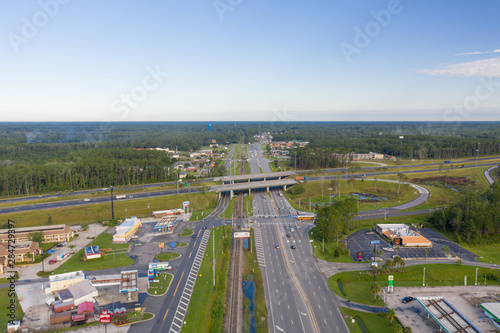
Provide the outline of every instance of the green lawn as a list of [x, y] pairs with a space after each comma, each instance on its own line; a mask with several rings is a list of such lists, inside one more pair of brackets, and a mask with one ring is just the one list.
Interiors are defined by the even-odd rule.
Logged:
[[[336, 262], [352, 263], [354, 260], [347, 254], [342, 254], [342, 249], [339, 247], [337, 246], [337, 242], [331, 241], [325, 241], [324, 244], [322, 240], [318, 240], [313, 236], [315, 231], [314, 228], [309, 231], [309, 238], [312, 240], [311, 245], [313, 249], [314, 256], [325, 261]], [[337, 247], [339, 248], [339, 256], [335, 258], [334, 254]], [[322, 250], [324, 245], [324, 251]]]
[[[323, 207], [338, 199], [338, 192], [341, 196], [350, 195], [353, 193], [360, 193], [364, 195], [371, 195], [385, 199], [377, 202], [373, 201], [364, 202], [360, 199], [359, 206], [359, 211], [391, 207], [408, 202], [418, 197], [418, 191], [415, 195], [415, 190], [407, 185], [402, 184], [401, 186], [395, 183], [391, 183], [380, 181], [362, 180], [348, 181], [350, 182], [341, 181], [340, 190], [335, 193], [335, 190], [329, 191], [330, 186], [330, 180], [324, 180], [322, 190], [321, 181], [315, 182], [305, 182], [301, 185], [306, 189], [302, 194], [294, 195], [287, 191], [286, 194], [293, 207], [305, 211], [315, 211], [317, 207]], [[334, 197], [330, 199], [330, 192]], [[398, 194], [398, 186], [399, 188], [399, 197]]]
[[[182, 328], [182, 333], [223, 332], [224, 317], [226, 298], [226, 283], [229, 271], [231, 236], [231, 226], [224, 226], [212, 229], [206, 252], [200, 268], [199, 275], [196, 282], [188, 309], [188, 313], [185, 318], [186, 323]], [[212, 242], [215, 233], [216, 273], [216, 284], [214, 289], [212, 280], [213, 272], [212, 268], [213, 262], [212, 251], [207, 249], [212, 249]]]
[[193, 234], [193, 230], [186, 228], [184, 229], [183, 229], [180, 236], [183, 237], [191, 236]]
[[[111, 219], [111, 205], [108, 203], [96, 204], [53, 209], [47, 209], [15, 213], [1, 214], [4, 220], [10, 219], [15, 220], [17, 227], [24, 227], [46, 225], [47, 219], [47, 214], [52, 215], [52, 224], [66, 224], [70, 225], [107, 220]], [[187, 194], [176, 195], [129, 200], [117, 201], [114, 202], [115, 219], [123, 219], [127, 216], [147, 217], [151, 216], [152, 211], [163, 210], [173, 208], [181, 208], [183, 203], [187, 198]], [[217, 196], [215, 192], [208, 192], [204, 193], [191, 193], [189, 196], [190, 206], [200, 211], [211, 208], [215, 208], [217, 204]]]
[[126, 256], [125, 253], [129, 246], [129, 244], [112, 244], [112, 234], [103, 233], [98, 236], [92, 241], [92, 245], [98, 245], [101, 250], [108, 249], [112, 249], [112, 251], [105, 253], [103, 258], [84, 261], [82, 259], [84, 249], [82, 249], [78, 252], [70, 256], [61, 266], [54, 270], [54, 274], [58, 274], [63, 273], [80, 270], [85, 270], [89, 271], [117, 267], [129, 266], [135, 262], [134, 260]]
[[152, 282], [150, 283], [150, 287], [148, 290], [148, 294], [153, 295], [161, 295], [165, 294], [171, 281], [173, 277], [171, 274], [167, 273], [160, 273], [155, 276], [155, 280], [158, 280], [158, 282]]
[[[425, 279], [425, 284], [429, 286], [464, 286], [464, 276], [467, 275], [467, 285], [474, 285], [475, 279], [476, 267], [463, 265], [449, 264], [424, 264], [404, 268], [404, 272], [391, 272], [390, 274], [394, 276], [394, 287], [422, 286], [423, 280], [423, 269], [426, 268]], [[373, 305], [373, 295], [370, 289], [374, 279], [371, 271], [352, 271], [338, 273], [330, 277], [328, 281], [329, 288], [340, 296], [345, 298], [354, 302]], [[484, 276], [487, 276], [486, 285], [500, 285], [500, 270], [493, 271], [488, 268], [478, 268], [478, 281], [482, 286], [484, 283]], [[388, 274], [381, 274], [376, 276], [376, 280], [382, 288], [387, 287]], [[337, 282], [340, 278], [342, 282], [343, 289], [346, 294], [345, 297], [340, 293]], [[382, 300], [377, 299], [376, 305], [383, 305]], [[492, 272], [495, 276], [489, 276]]]
[[[243, 269], [243, 280], [250, 280], [254, 282], [256, 287], [256, 293], [254, 298], [256, 325], [256, 333], [264, 332], [268, 332], [267, 311], [265, 300], [264, 284], [263, 283], [260, 267], [257, 260], [255, 247], [253, 227], [251, 228], [252, 250], [252, 252], [248, 251], [244, 251], [245, 259]], [[248, 332], [249, 316], [245, 313], [244, 322], [245, 328], [245, 332]], [[249, 300], [245, 304], [245, 312], [249, 305]]]
[[247, 216], [252, 216], [253, 214], [253, 195], [246, 195], [244, 198], [244, 209], [245, 215], [247, 211], [248, 212]]
[[188, 245], [187, 243], [181, 242], [179, 243], [178, 244], [177, 242], [176, 247], [184, 247]]
[[228, 205], [227, 205], [225, 210], [218, 216], [225, 219], [231, 219], [234, 211], [234, 204], [236, 197], [236, 195], [233, 199], [228, 202]]
[[363, 333], [359, 326], [357, 322], [352, 323], [352, 319], [358, 317], [363, 323], [370, 333], [391, 333], [395, 332], [395, 327], [398, 323], [397, 319], [393, 320], [391, 328], [390, 323], [386, 316], [373, 313], [368, 313], [366, 312], [353, 310], [345, 307], [340, 307], [341, 312], [351, 333]]
[[[13, 298], [9, 296], [9, 288], [2, 288], [0, 291], [0, 306], [2, 314], [0, 317], [0, 330], [3, 332], [7, 327], [8, 321], [12, 319], [8, 316], [7, 318], [8, 310], [10, 314], [10, 312], [7, 307], [11, 304], [10, 301]], [[14, 311], [15, 309], [14, 315], [16, 316], [14, 320], [20, 319], [24, 317], [24, 313], [16, 297], [15, 306]]]
[[481, 257], [478, 261], [486, 263], [500, 264], [500, 244], [483, 244], [485, 245], [469, 246], [461, 245], [465, 248], [471, 251]]
[[189, 221], [200, 221], [212, 212], [214, 208], [212, 207], [210, 208], [206, 208], [208, 209], [193, 212], [191, 217]]
[[178, 253], [172, 252], [169, 252], [165, 253], [156, 254], [155, 259], [162, 261], [167, 261], [175, 259], [180, 257], [180, 254]]

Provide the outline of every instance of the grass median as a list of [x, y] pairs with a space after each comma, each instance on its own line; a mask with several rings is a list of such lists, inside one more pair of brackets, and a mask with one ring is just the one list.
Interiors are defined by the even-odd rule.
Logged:
[[[182, 332], [202, 333], [205, 332], [223, 332], [225, 306], [227, 291], [226, 284], [229, 271], [231, 236], [231, 227], [227, 226], [223, 226], [212, 229], [203, 261], [202, 261], [196, 282], [185, 319], [186, 324], [182, 328]], [[215, 286], [213, 285], [213, 251], [216, 254], [215, 261]], [[212, 250], [212, 243], [215, 236], [215, 251]]]
[[181, 237], [187, 237], [192, 235], [193, 234], [193, 230], [186, 228], [184, 228], [181, 233], [180, 236]]
[[167, 273], [160, 273], [155, 276], [154, 281], [149, 284], [148, 294], [153, 295], [161, 295], [165, 294], [171, 281], [173, 277], [171, 274]]
[[155, 259], [162, 261], [167, 261], [175, 259], [180, 257], [180, 254], [178, 253], [172, 252], [168, 252], [166, 253], [160, 253], [155, 256]]
[[254, 331], [252, 332], [261, 333], [268, 332], [267, 311], [265, 300], [265, 294], [261, 271], [256, 255], [254, 232], [253, 228], [250, 228], [251, 236], [252, 252], [244, 249], [244, 255], [245, 261], [243, 267], [243, 279], [247, 281], [251, 281], [255, 284], [254, 307], [254, 313], [255, 325], [254, 330], [249, 330], [251, 315], [249, 312], [250, 302], [248, 298], [244, 298], [244, 305], [245, 309], [244, 316], [244, 322], [245, 332]]
[[[452, 264], [426, 264], [412, 266], [385, 273], [377, 274], [375, 277], [376, 282], [383, 288], [387, 287], [388, 275], [394, 275], [394, 287], [421, 287], [423, 283], [423, 271], [425, 266], [425, 284], [428, 286], [464, 286], [464, 276], [467, 276], [467, 285], [474, 286], [475, 282], [476, 267], [472, 266]], [[337, 273], [328, 279], [328, 284], [329, 288], [340, 296], [351, 301], [364, 304], [373, 305], [373, 294], [371, 291], [371, 287], [374, 281], [373, 271], [353, 271]], [[500, 274], [499, 270], [481, 267], [477, 267], [478, 283], [481, 285], [500, 285]], [[343, 296], [338, 285], [338, 280], [341, 281], [343, 290], [347, 296]], [[375, 305], [383, 305], [383, 301], [378, 297]]]

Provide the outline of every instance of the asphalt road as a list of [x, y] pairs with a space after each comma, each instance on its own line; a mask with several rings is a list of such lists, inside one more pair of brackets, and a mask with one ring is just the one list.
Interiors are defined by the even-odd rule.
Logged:
[[490, 185], [494, 183], [495, 180], [491, 174], [491, 173], [494, 169], [498, 168], [498, 165], [497, 165], [495, 166], [494, 166], [485, 170], [484, 174], [487, 180]]

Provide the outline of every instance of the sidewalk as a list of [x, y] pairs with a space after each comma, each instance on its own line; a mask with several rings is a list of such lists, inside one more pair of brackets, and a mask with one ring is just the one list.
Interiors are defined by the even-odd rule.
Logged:
[[[49, 260], [56, 259], [58, 254], [64, 251], [70, 252], [70, 256], [77, 252], [90, 243], [93, 239], [87, 239], [87, 237], [96, 237], [106, 230], [109, 227], [103, 226], [99, 223], [89, 224], [89, 227], [87, 231], [81, 231], [76, 232], [79, 236], [65, 246], [60, 248], [53, 248], [58, 250], [57, 252], [51, 255], [43, 261], [43, 264], [45, 271], [49, 271], [54, 270], [64, 263], [64, 261], [55, 264], [49, 265]], [[39, 278], [36, 274], [40, 271], [42, 271], [42, 263], [40, 263], [16, 267], [16, 269], [20, 276], [19, 280], [30, 280]], [[70, 245], [75, 245], [74, 249], [69, 248]]]

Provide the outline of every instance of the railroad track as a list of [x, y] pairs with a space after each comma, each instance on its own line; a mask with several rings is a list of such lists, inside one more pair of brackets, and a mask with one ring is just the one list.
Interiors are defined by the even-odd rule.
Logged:
[[233, 244], [231, 260], [232, 264], [231, 277], [231, 283], [230, 281], [231, 290], [230, 303], [228, 307], [229, 311], [228, 316], [228, 323], [226, 332], [236, 333], [241, 331], [239, 325], [238, 317], [240, 316], [239, 310], [239, 292], [241, 288], [240, 281], [240, 273], [239, 271], [240, 261], [241, 241], [242, 240], [238, 239], [233, 240]]

